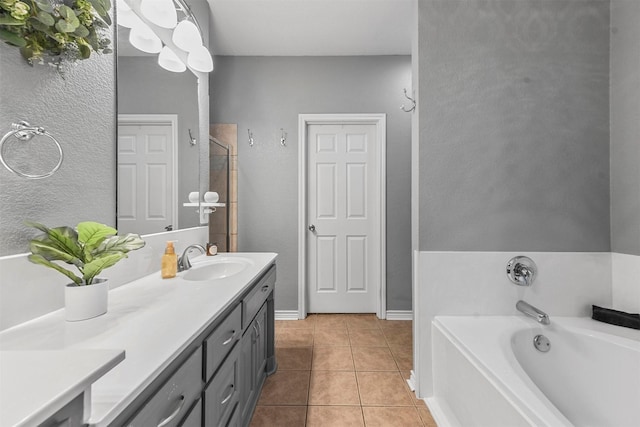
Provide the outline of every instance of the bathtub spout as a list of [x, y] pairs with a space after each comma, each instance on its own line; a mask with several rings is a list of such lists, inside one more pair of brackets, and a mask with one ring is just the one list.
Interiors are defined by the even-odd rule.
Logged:
[[549, 325], [550, 321], [549, 317], [546, 313], [531, 305], [522, 300], [519, 300], [516, 305], [517, 310], [530, 317], [534, 318], [538, 322], [544, 325]]

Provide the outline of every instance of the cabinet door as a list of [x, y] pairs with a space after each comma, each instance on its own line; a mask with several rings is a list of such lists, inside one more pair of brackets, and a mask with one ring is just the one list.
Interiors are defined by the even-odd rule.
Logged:
[[[241, 386], [240, 393], [240, 406], [241, 412], [240, 416], [242, 420], [247, 420], [252, 415], [252, 407], [251, 403], [255, 398], [256, 388], [254, 370], [254, 349], [256, 348], [257, 330], [251, 322], [243, 336], [241, 342], [240, 357], [241, 375], [240, 382]], [[247, 424], [245, 421], [243, 424]]]
[[240, 354], [239, 347], [236, 343], [236, 345], [215, 375], [210, 383], [205, 390], [205, 425], [213, 427], [222, 427], [227, 425], [227, 421], [231, 417], [233, 409], [238, 401], [240, 396]]
[[255, 383], [259, 391], [266, 376], [267, 348], [267, 337], [268, 333], [267, 329], [267, 305], [265, 304], [259, 312], [255, 320], [256, 327], [258, 334], [256, 341], [255, 358], [254, 374], [256, 378]]

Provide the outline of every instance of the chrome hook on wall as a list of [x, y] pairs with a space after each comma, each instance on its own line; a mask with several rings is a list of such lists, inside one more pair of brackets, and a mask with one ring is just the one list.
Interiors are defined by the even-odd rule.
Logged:
[[413, 103], [412, 104], [411, 108], [407, 109], [406, 109], [404, 104], [402, 105], [401, 105], [400, 109], [405, 112], [411, 112], [415, 111], [416, 105], [416, 101], [412, 98], [407, 95], [407, 91], [405, 87], [403, 90], [404, 92], [404, 96], [409, 100]]
[[249, 146], [252, 147], [253, 147], [254, 143], [253, 133], [249, 130], [251, 129], [246, 129], [248, 130], [249, 142]]
[[192, 135], [191, 129], [188, 129], [189, 137], [189, 142], [191, 146], [195, 146], [197, 143], [197, 141]]
[[281, 135], [280, 142], [281, 146], [286, 146], [286, 142], [287, 134], [284, 130], [285, 129], [281, 128]]

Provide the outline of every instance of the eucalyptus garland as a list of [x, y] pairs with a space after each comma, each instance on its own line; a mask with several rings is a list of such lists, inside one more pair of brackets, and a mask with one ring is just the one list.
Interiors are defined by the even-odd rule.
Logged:
[[31, 66], [35, 63], [47, 63], [59, 68], [64, 63], [87, 59], [94, 52], [107, 54], [112, 52], [108, 29], [112, 23], [109, 14], [111, 6], [110, 0], [0, 0], [0, 39], [12, 46], [18, 47], [22, 56]]

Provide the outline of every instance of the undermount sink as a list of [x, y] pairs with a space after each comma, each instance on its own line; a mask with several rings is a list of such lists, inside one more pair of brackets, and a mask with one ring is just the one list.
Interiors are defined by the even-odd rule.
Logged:
[[182, 278], [188, 281], [204, 281], [227, 278], [235, 275], [246, 269], [251, 263], [250, 259], [242, 258], [237, 258], [224, 258], [203, 262], [202, 265], [195, 265], [190, 269], [186, 271]]

